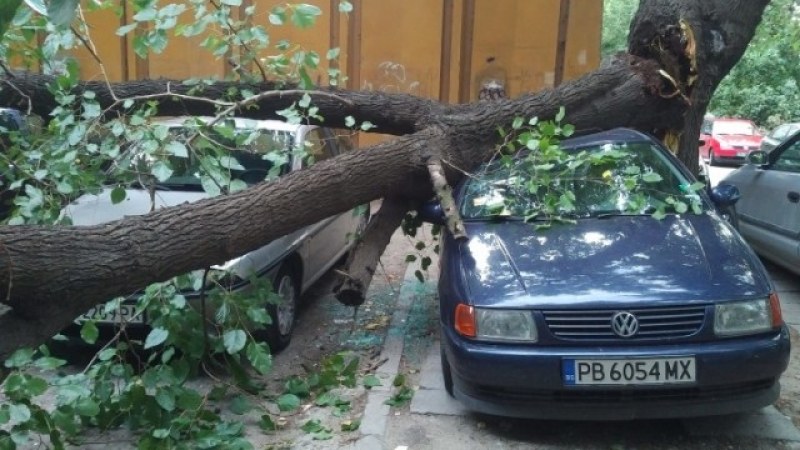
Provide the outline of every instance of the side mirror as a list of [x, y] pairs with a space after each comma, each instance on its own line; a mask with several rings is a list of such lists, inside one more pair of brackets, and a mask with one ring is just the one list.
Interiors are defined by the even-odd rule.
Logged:
[[719, 184], [710, 190], [710, 198], [716, 205], [724, 207], [732, 206], [739, 200], [741, 196], [740, 192], [736, 186], [729, 184]]
[[768, 153], [762, 150], [757, 150], [751, 152], [747, 155], [746, 162], [750, 164], [757, 165], [766, 165], [769, 161], [768, 157]]
[[430, 200], [421, 205], [417, 212], [420, 219], [425, 222], [440, 225], [445, 225], [445, 217], [440, 203], [436, 200]]

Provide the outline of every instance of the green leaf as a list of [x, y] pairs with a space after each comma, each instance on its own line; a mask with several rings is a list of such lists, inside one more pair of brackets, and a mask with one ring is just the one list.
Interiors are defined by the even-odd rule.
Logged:
[[8, 410], [11, 423], [18, 423], [16, 424], [27, 422], [31, 417], [31, 412], [27, 405], [21, 404], [10, 404]]
[[24, 366], [30, 363], [35, 352], [33, 349], [27, 348], [22, 348], [15, 351], [5, 362], [5, 367], [10, 368], [19, 368]]
[[265, 376], [271, 370], [272, 364], [271, 354], [264, 343], [250, 342], [247, 346], [246, 353], [247, 359], [256, 371]]
[[320, 8], [314, 5], [308, 4], [297, 4], [294, 8], [291, 18], [294, 25], [300, 28], [308, 28], [314, 25], [316, 18], [322, 14], [322, 12]]
[[278, 408], [283, 412], [286, 412], [294, 410], [298, 408], [300, 404], [300, 398], [293, 394], [285, 394], [278, 398], [277, 403]]
[[363, 385], [364, 383], [365, 388], [370, 389], [373, 387], [382, 386], [382, 382], [381, 381], [377, 376], [373, 374], [368, 374], [370, 375], [365, 376], [363, 380]]
[[175, 396], [168, 390], [163, 388], [158, 390], [156, 394], [155, 399], [159, 406], [166, 411], [170, 412], [174, 410], [176, 405]]
[[524, 122], [524, 119], [520, 117], [517, 117], [513, 120], [512, 125], [512, 129], [520, 129], [522, 126]]
[[353, 6], [351, 2], [346, 0], [340, 0], [338, 8], [340, 13], [349, 13], [353, 11]]
[[345, 121], [345, 123], [346, 127], [351, 128], [356, 124], [356, 120], [351, 116], [346, 116]]
[[163, 343], [169, 336], [169, 331], [161, 327], [157, 327], [152, 329], [149, 333], [145, 340], [144, 349], [147, 349], [155, 347]]
[[51, 0], [47, 8], [47, 14], [49, 19], [54, 25], [59, 26], [69, 25], [72, 22], [76, 15], [79, 0]]
[[117, 29], [116, 34], [118, 36], [124, 36], [126, 35], [135, 29], [138, 25], [137, 23], [134, 23], [122, 26]]
[[223, 340], [224, 346], [228, 354], [234, 354], [242, 350], [245, 346], [247, 342], [247, 336], [245, 332], [239, 328], [235, 330], [230, 330], [226, 331], [223, 335]]
[[234, 397], [230, 405], [230, 411], [234, 414], [238, 415], [242, 415], [252, 410], [253, 406], [247, 397], [243, 395], [239, 395]]
[[35, 366], [42, 369], [46, 369], [51, 370], [62, 366], [66, 364], [65, 360], [52, 357], [43, 357], [39, 358], [34, 362]]
[[277, 428], [276, 424], [268, 414], [263, 414], [258, 423], [259, 427], [264, 431], [270, 432], [276, 430]]
[[75, 409], [76, 413], [82, 416], [87, 417], [93, 417], [98, 415], [100, 411], [100, 408], [97, 402], [89, 398], [84, 397], [79, 400], [75, 405]]
[[642, 175], [642, 180], [647, 183], [654, 183], [662, 181], [663, 178], [657, 173], [653, 172], [649, 172]]
[[151, 173], [159, 182], [163, 182], [170, 178], [174, 172], [169, 166], [168, 164], [163, 161], [158, 161], [153, 164], [151, 169]]
[[565, 109], [562, 105], [559, 109], [558, 113], [556, 114], [555, 119], [556, 122], [560, 122], [564, 119], [565, 115]]
[[168, 437], [170, 433], [168, 429], [160, 428], [158, 428], [153, 430], [152, 435], [154, 438], [159, 439], [164, 439]]
[[188, 150], [186, 146], [181, 142], [177, 141], [173, 141], [168, 143], [165, 148], [167, 152], [177, 157], [184, 158], [188, 158]]
[[94, 321], [90, 320], [89, 321], [85, 321], [81, 327], [80, 332], [81, 337], [85, 342], [89, 344], [94, 344], [97, 340], [99, 335], [99, 331]]
[[687, 212], [688, 210], [688, 206], [685, 202], [678, 201], [673, 205], [677, 213], [682, 214]]

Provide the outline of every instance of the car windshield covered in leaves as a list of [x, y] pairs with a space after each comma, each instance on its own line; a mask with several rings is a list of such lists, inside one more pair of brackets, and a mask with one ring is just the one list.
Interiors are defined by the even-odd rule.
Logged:
[[483, 172], [466, 184], [460, 212], [465, 219], [483, 219], [500, 216], [528, 220], [592, 217], [603, 214], [664, 214], [668, 212], [683, 213], [690, 209], [699, 213], [705, 207], [696, 191], [699, 187], [695, 185], [671, 163], [661, 151], [647, 142], [612, 143], [566, 150], [559, 161], [540, 164], [535, 156], [505, 157], [486, 165]]

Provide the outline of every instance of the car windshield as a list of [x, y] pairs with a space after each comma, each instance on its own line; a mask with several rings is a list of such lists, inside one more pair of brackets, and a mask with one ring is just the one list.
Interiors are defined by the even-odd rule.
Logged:
[[[231, 180], [240, 180], [249, 185], [264, 181], [267, 177], [281, 175], [288, 171], [290, 155], [294, 145], [294, 134], [288, 131], [261, 129], [235, 129], [223, 135], [219, 132], [206, 130], [189, 145], [185, 156], [171, 155], [164, 161], [171, 172], [169, 177], [156, 185], [177, 189], [202, 189], [201, 174], [221, 170], [228, 173]], [[135, 172], [151, 173], [150, 163], [155, 159], [139, 145], [133, 145], [126, 153], [128, 158], [117, 167], [130, 167]], [[177, 142], [184, 143], [198, 131], [196, 129], [183, 127], [170, 127], [168, 137]]]
[[[516, 219], [536, 219], [530, 212], [541, 209], [542, 202], [550, 201], [545, 196], [555, 191], [574, 193], [574, 198], [562, 212], [571, 218], [597, 217], [607, 215], [630, 215], [649, 214], [677, 199], [695, 204], [702, 204], [697, 194], [688, 189], [692, 183], [660, 149], [647, 142], [634, 143], [606, 144], [569, 150], [570, 153], [586, 152], [592, 156], [615, 155], [597, 164], [582, 164], [575, 169], [567, 170], [565, 166], [554, 166], [548, 169], [537, 168], [537, 179], [551, 179], [551, 184], [534, 189], [524, 180], [530, 177], [522, 166], [527, 164], [525, 158], [516, 158], [514, 164], [508, 166], [497, 160], [484, 166], [479, 177], [471, 178], [464, 187], [460, 209], [463, 219], [483, 220], [500, 217]], [[637, 176], [641, 179], [639, 183], [630, 183]]]
[[727, 120], [723, 121], [715, 121], [713, 125], [713, 134], [722, 135], [756, 135], [756, 130], [754, 124], [748, 121], [732, 121]]

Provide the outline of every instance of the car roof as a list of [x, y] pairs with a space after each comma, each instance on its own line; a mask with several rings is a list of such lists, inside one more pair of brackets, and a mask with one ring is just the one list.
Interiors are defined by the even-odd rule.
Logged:
[[572, 149], [581, 147], [607, 144], [614, 143], [623, 143], [641, 142], [654, 143], [653, 138], [646, 134], [629, 128], [617, 128], [609, 130], [580, 136], [563, 140], [560, 144], [563, 149]]
[[[255, 129], [264, 129], [271, 130], [295, 132], [304, 127], [314, 128], [313, 126], [298, 124], [292, 124], [277, 120], [259, 120], [237, 117], [233, 117], [236, 128]], [[208, 116], [177, 116], [175, 117], [160, 117], [154, 120], [154, 124], [164, 125], [171, 128], [183, 126], [188, 120], [198, 120], [204, 123], [211, 123], [216, 118]]]

